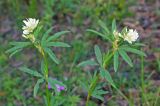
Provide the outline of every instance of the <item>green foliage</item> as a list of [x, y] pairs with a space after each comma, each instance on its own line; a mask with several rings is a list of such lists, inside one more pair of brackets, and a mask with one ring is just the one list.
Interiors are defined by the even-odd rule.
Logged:
[[[89, 87], [83, 83], [82, 84], [83, 87], [87, 89], [88, 92], [86, 106], [88, 106], [89, 102], [90, 96], [93, 96], [101, 100], [103, 100], [103, 97], [99, 96], [104, 93], [104, 94], [107, 92], [101, 91], [99, 93], [97, 86], [98, 88], [98, 82], [100, 78], [106, 79], [106, 80], [121, 96], [126, 99], [129, 104], [131, 105], [131, 104], [128, 98], [118, 89], [116, 84], [114, 82], [109, 72], [108, 70], [107, 72], [107, 68], [109, 69], [110, 64], [113, 59], [113, 64], [115, 72], [117, 72], [119, 64], [119, 56], [121, 56], [123, 60], [127, 63], [128, 63], [132, 68], [133, 64], [130, 58], [127, 53], [128, 52], [129, 52], [142, 56], [146, 56], [145, 53], [140, 50], [136, 49], [137, 48], [142, 45], [137, 44], [133, 45], [135, 44], [130, 45], [129, 43], [131, 43], [128, 40], [128, 45], [126, 46], [125, 38], [123, 37], [128, 36], [128, 29], [125, 28], [120, 32], [117, 31], [116, 21], [114, 19], [112, 22], [112, 26], [111, 30], [108, 29], [102, 21], [99, 21], [100, 26], [102, 30], [100, 30], [100, 32], [90, 29], [86, 31], [88, 31], [91, 32], [100, 36], [111, 43], [112, 44], [112, 48], [108, 49], [110, 50], [102, 56], [102, 54], [98, 46], [97, 45], [94, 47], [96, 58], [98, 62], [100, 65], [98, 68], [99, 71], [98, 72], [95, 76], [95, 73], [93, 77], [90, 81], [91, 82]], [[93, 63], [89, 61], [81, 62], [79, 66], [93, 65]], [[89, 76], [91, 76], [90, 73]], [[100, 89], [102, 87], [101, 85]]]
[[[39, 73], [38, 71], [32, 70], [26, 67], [21, 67], [18, 69], [33, 76], [39, 78], [35, 86], [34, 87], [34, 91], [33, 93], [34, 97], [36, 96], [38, 91], [40, 87], [40, 84], [44, 82], [45, 80], [46, 84], [48, 84], [50, 83], [52, 88], [53, 88], [57, 95], [60, 92], [56, 90], [59, 89], [56, 87], [56, 83], [57, 84], [61, 86], [66, 87], [63, 83], [58, 81], [58, 80], [53, 79], [50, 77], [48, 77], [48, 62], [47, 57], [49, 57], [57, 64], [59, 64], [59, 60], [56, 56], [52, 51], [50, 47], [52, 46], [57, 47], [69, 47], [71, 46], [66, 43], [65, 43], [57, 41], [57, 38], [58, 38], [62, 35], [69, 32], [70, 31], [62, 31], [51, 36], [49, 36], [53, 29], [53, 28], [48, 29], [44, 34], [41, 34], [43, 30], [41, 29], [44, 27], [40, 26], [28, 34], [24, 36], [27, 36], [23, 38], [27, 38], [25, 39], [30, 40], [30, 42], [11, 42], [10, 45], [15, 46], [5, 52], [7, 53], [11, 53], [11, 56], [20, 51], [24, 48], [30, 45], [31, 45], [37, 49], [39, 53], [40, 53], [43, 58], [41, 62], [41, 72], [44, 74]], [[46, 94], [47, 102], [48, 106], [50, 103], [50, 99], [49, 95], [50, 91], [48, 91], [48, 87], [46, 85], [46, 89], [47, 93]], [[54, 41], [55, 39], [56, 41]], [[41, 35], [43, 36], [40, 36]]]
[[95, 49], [95, 53], [97, 60], [100, 65], [101, 67], [103, 63], [103, 59], [102, 54], [98, 46], [96, 44], [94, 48]]
[[106, 79], [109, 83], [110, 84], [114, 87], [116, 87], [109, 72], [106, 70], [102, 68], [101, 67], [100, 72], [101, 77]]
[[[5, 66], [7, 63], [7, 59], [8, 61], [7, 55], [3, 54], [5, 53], [0, 53], [0, 67], [1, 67]], [[1, 69], [2, 69], [3, 68], [1, 68]], [[1, 70], [0, 69], [0, 71], [1, 71]]]
[[39, 89], [40, 83], [43, 83], [44, 81], [44, 79], [38, 79], [38, 80], [35, 86], [34, 87], [34, 96], [35, 98]]
[[141, 56], [145, 56], [147, 55], [143, 52], [137, 49], [127, 46], [124, 45], [119, 48], [125, 51], [128, 52], [130, 52]]
[[26, 67], [20, 67], [19, 70], [29, 74], [33, 76], [43, 78], [43, 75], [34, 70], [32, 70]]
[[98, 35], [107, 40], [108, 40], [110, 39], [106, 36], [104, 35], [106, 34], [103, 34], [94, 30], [90, 29], [86, 30], [88, 31]]
[[[115, 18], [120, 21], [121, 20], [125, 17], [127, 16], [131, 16], [131, 14], [128, 10], [128, 5], [131, 3], [124, 1], [126, 0], [108, 0], [106, 3], [106, 0], [87, 0], [82, 3], [80, 2], [81, 7], [80, 5], [79, 13], [78, 11], [75, 15], [76, 18], [80, 20], [79, 24], [81, 21], [83, 21], [80, 19], [83, 18], [81, 19], [85, 18], [89, 18], [90, 20], [97, 21], [97, 19], [101, 19], [104, 20], [110, 24], [108, 25], [111, 25], [111, 21]], [[78, 21], [75, 22], [77, 22], [78, 23]], [[93, 24], [95, 24], [94, 22]]]
[[112, 32], [114, 32], [117, 28], [116, 27], [116, 23], [115, 18], [112, 22]]
[[38, 1], [36, 0], [30, 0], [29, 3], [27, 11], [28, 17], [36, 17], [38, 14]]
[[101, 89], [101, 86], [97, 86], [94, 90], [92, 94], [92, 96], [100, 100], [104, 101], [104, 99], [103, 95], [108, 93], [108, 91], [105, 91]]
[[64, 31], [58, 32], [53, 35], [49, 36], [49, 34], [52, 30], [54, 28], [51, 28], [47, 30], [43, 35], [41, 40], [41, 44], [45, 51], [46, 52], [47, 52], [51, 59], [58, 64], [59, 63], [58, 60], [54, 54], [51, 49], [47, 48], [51, 46], [58, 47], [69, 47], [71, 46], [66, 43], [54, 41], [52, 40], [55, 40], [64, 34], [68, 33], [70, 31]]
[[49, 56], [52, 60], [54, 62], [57, 64], [59, 64], [59, 60], [56, 56], [52, 51], [50, 48], [45, 48], [44, 50]]
[[[106, 34], [109, 34], [111, 32], [109, 30], [104, 23], [104, 21], [103, 23], [100, 19], [98, 22], [99, 24], [104, 30]], [[113, 23], [112, 25], [114, 25]]]
[[13, 11], [14, 10], [13, 16], [14, 15], [20, 15], [22, 13], [21, 8], [22, 1], [18, 0], [6, 0], [7, 5], [13, 8], [8, 8], [12, 13]]
[[[99, 47], [98, 47], [96, 44], [94, 48], [95, 52], [96, 58], [100, 66], [102, 67], [103, 63], [103, 57]], [[92, 60], [86, 60], [88, 61], [84, 61], [78, 64], [79, 68], [80, 66], [84, 66], [83, 67], [88, 65], [93, 66], [99, 65], [97, 64], [98, 63]]]
[[100, 32], [90, 29], [86, 30], [100, 36], [104, 39], [110, 42], [111, 44], [114, 40], [113, 31], [117, 30], [116, 29], [116, 23], [114, 19], [112, 22], [112, 29], [111, 30], [108, 28], [107, 27], [100, 19], [99, 21], [99, 25], [102, 29], [102, 31]]
[[77, 106], [77, 105], [80, 101], [80, 97], [79, 96], [71, 95], [58, 95], [56, 96], [51, 96], [51, 101], [52, 99], [51, 103], [51, 106], [58, 106], [62, 105], [69, 106]]
[[[103, 86], [99, 84], [100, 85], [95, 85], [97, 80], [98, 80], [97, 73], [97, 71], [95, 71], [93, 75], [88, 71], [88, 80], [85, 82], [80, 82], [81, 85], [84, 90], [89, 91], [87, 92], [91, 94], [91, 96], [93, 96], [95, 98], [99, 99], [103, 101], [104, 100], [103, 95], [108, 93], [108, 91], [104, 91], [102, 88]], [[92, 86], [87, 86], [90, 85]]]
[[67, 44], [62, 42], [50, 42], [45, 45], [48, 47], [52, 46], [57, 47], [69, 47], [71, 46]]
[[[105, 22], [99, 21], [100, 28], [101, 26], [102, 31], [100, 30], [101, 32], [96, 31], [91, 29], [87, 30], [88, 31], [95, 34], [100, 36], [111, 43], [113, 45], [113, 49], [116, 49], [112, 52], [114, 53], [109, 53], [109, 55], [107, 54], [104, 55], [103, 61], [103, 65], [100, 66], [107, 66], [107, 65], [112, 57], [113, 55], [113, 62], [115, 73], [118, 69], [119, 63], [119, 53], [120, 55], [123, 59], [126, 62], [131, 66], [133, 66], [133, 64], [130, 58], [127, 54], [127, 52], [129, 52], [140, 55], [141, 56], [146, 56], [146, 54], [140, 50], [136, 49], [136, 46], [143, 46], [143, 44], [137, 43], [133, 44], [133, 46], [129, 46], [125, 44], [122, 38], [117, 39], [119, 38], [118, 37], [118, 35], [114, 35], [115, 31], [117, 31], [116, 25], [116, 21], [114, 19], [112, 22], [112, 28], [109, 30], [104, 23]], [[126, 33], [126, 28], [124, 28], [121, 33], [122, 34]], [[98, 62], [101, 61], [101, 57], [98, 57], [96, 56], [98, 60]], [[118, 39], [120, 41], [117, 44], [117, 41]]]
[[[98, 31], [90, 29], [86, 30], [91, 33], [99, 36], [108, 41], [112, 44], [115, 40], [115, 36], [113, 36], [113, 31], [118, 30], [115, 20], [110, 21], [115, 18], [120, 20], [129, 15], [128, 8], [128, 1], [122, 0], [110, 0], [106, 2], [105, 0], [88, 0], [84, 1], [68, 0], [51, 0], [39, 0], [41, 1], [33, 0], [8, 0], [4, 1], [0, 1], [1, 2], [7, 2], [5, 9], [12, 11], [10, 16], [12, 20], [26, 18], [26, 16], [33, 17], [40, 17], [40, 20], [43, 20], [41, 24], [48, 26], [38, 26], [33, 33], [37, 41], [33, 44], [30, 42], [13, 42], [9, 45], [14, 46], [5, 52], [9, 53], [11, 57], [25, 48], [30, 46], [34, 47], [45, 54], [46, 58], [41, 61], [37, 54], [32, 60], [39, 60], [35, 63], [29, 63], [38, 67], [40, 66], [36, 64], [41, 62], [41, 73], [40, 72], [23, 67], [19, 68], [22, 71], [38, 78], [38, 79], [34, 88], [34, 96], [40, 93], [40, 97], [44, 92], [43, 88], [40, 92], [37, 91], [41, 88], [41, 84], [45, 82], [45, 83], [50, 82], [54, 91], [50, 93], [57, 93], [56, 97], [54, 94], [51, 97], [51, 106], [58, 106], [62, 105], [69, 106], [77, 106], [81, 101], [81, 96], [72, 95], [81, 93], [78, 88], [77, 82], [81, 81], [83, 88], [91, 94], [95, 98], [99, 99], [103, 101], [103, 97], [108, 91], [103, 91], [103, 85], [96, 81], [102, 81], [101, 78], [105, 79], [112, 87], [116, 87], [115, 80], [118, 80], [118, 77], [113, 80], [109, 72], [110, 72], [110, 66], [112, 70], [112, 63], [113, 61], [113, 66], [116, 73], [118, 73], [118, 70], [121, 58], [130, 65], [133, 65], [130, 54], [128, 53], [133, 53], [142, 56], [146, 56], [146, 54], [138, 49], [139, 47], [144, 45], [140, 43], [133, 43], [133, 45], [130, 45], [123, 42], [118, 42], [118, 48], [113, 50], [113, 49], [108, 50], [107, 53], [102, 53], [100, 49], [101, 47], [95, 46], [94, 50], [96, 57], [96, 62], [93, 60], [89, 60], [82, 62], [78, 65], [79, 67], [92, 66], [96, 71], [93, 75], [92, 71], [87, 70], [88, 74], [87, 78], [81, 70], [75, 68], [75, 64], [87, 54], [89, 50], [90, 45], [88, 46], [89, 43], [82, 42], [82, 40], [87, 40], [84, 33], [81, 39], [75, 38], [72, 44], [74, 48], [70, 49], [67, 49], [67, 51], [71, 50], [71, 52], [66, 52], [65, 49], [63, 53], [66, 56], [62, 56], [65, 61], [64, 63], [59, 60], [53, 51], [51, 47], [71, 47], [66, 43], [62, 42], [58, 40], [61, 36], [68, 33], [70, 31], [62, 31], [52, 34], [53, 28], [51, 28], [43, 34], [42, 32], [47, 28], [52, 26], [53, 22], [56, 22], [56, 30], [61, 30], [61, 22], [66, 22], [63, 24], [70, 28], [70, 24], [78, 23], [82, 24], [82, 20], [84, 25], [77, 27], [85, 29], [91, 24], [94, 28], [98, 29]], [[23, 97], [20, 93], [22, 92], [27, 93], [14, 88], [19, 86], [13, 82], [20, 82], [12, 78], [2, 80], [2, 91], [8, 92], [9, 96], [7, 94], [4, 101], [9, 103], [4, 105], [18, 105], [14, 102], [24, 102], [23, 105], [34, 105], [40, 106], [33, 103], [33, 99], [27, 97]], [[49, 70], [54, 70], [54, 76], [65, 80], [69, 89], [67, 92], [63, 92], [58, 94], [55, 84], [59, 84], [66, 87], [63, 83], [49, 77], [50, 79], [44, 78], [47, 71], [51, 71]], [[6, 55], [2, 51], [0, 58], [1, 61], [6, 60]], [[153, 101], [154, 94], [148, 94], [148, 101]], [[60, 65], [58, 67], [48, 60], [48, 58]], [[44, 105], [43, 101], [38, 97], [37, 102], [43, 103], [39, 105]], [[90, 101], [88, 106], [92, 106], [96, 105], [95, 103]], [[103, 21], [98, 21], [100, 28], [98, 28], [96, 24], [99, 19], [105, 20]], [[0, 9], [4, 11], [4, 4], [0, 5]], [[4, 67], [3, 67], [6, 71], [8, 65], [12, 64], [11, 62]], [[30, 82], [23, 86], [33, 85]], [[46, 105], [48, 105], [47, 101], [47, 97], [45, 97]], [[5, 75], [0, 77], [2, 78], [9, 77]], [[157, 66], [160, 66], [157, 58]], [[53, 74], [52, 72], [49, 72], [49, 76]], [[119, 86], [124, 86], [122, 82]], [[82, 34], [84, 30], [80, 30]], [[133, 76], [131, 80], [135, 80]], [[39, 48], [40, 45], [43, 48]], [[49, 64], [52, 67], [48, 67]], [[131, 83], [126, 81], [125, 83]], [[11, 98], [13, 100], [8, 100]], [[69, 77], [73, 76], [73, 78]], [[82, 82], [82, 78], [84, 81]]]
[[[128, 7], [130, 3], [130, 1], [120, 0], [114, 0], [113, 2], [110, 0], [107, 1], [107, 2], [104, 0], [89, 0], [81, 2], [82, 1], [74, 0], [64, 0], [38, 0], [40, 1], [34, 0], [8, 0], [4, 1], [0, 1], [2, 2], [2, 9], [5, 8], [9, 10], [10, 16], [13, 16], [13, 13], [16, 20], [18, 16], [18, 20], [26, 17], [41, 17], [41, 20], [42, 18], [44, 24], [46, 24], [50, 27], [51, 27], [53, 23], [57, 21], [57, 20], [53, 20], [54, 17], [59, 20], [62, 20], [67, 17], [73, 17], [73, 23], [77, 24], [78, 25], [82, 25], [83, 21], [83, 19], [87, 18], [92, 21], [96, 21], [97, 19], [101, 19], [107, 21], [109, 25], [111, 25], [111, 21], [115, 18], [120, 21], [121, 20], [125, 17], [130, 16], [131, 16], [131, 14], [128, 10]], [[90, 23], [93, 25], [94, 25], [98, 23]], [[10, 8], [6, 8], [5, 6], [9, 7]]]
[[78, 64], [78, 67], [82, 67], [80, 66], [84, 67], [89, 65], [92, 66], [98, 65], [95, 61], [91, 60], [88, 60], [84, 61]]
[[54, 29], [52, 28], [48, 29], [43, 35], [41, 41], [41, 45], [44, 47], [47, 42], [46, 41], [46, 40], [49, 35], [49, 33]]
[[157, 64], [157, 68], [159, 71], [157, 72], [160, 72], [160, 58], [157, 58], [156, 60]]
[[35, 38], [38, 38], [40, 36], [43, 26], [39, 26], [35, 29], [34, 34]]
[[127, 62], [132, 68], [133, 66], [133, 64], [130, 58], [124, 50], [119, 49], [118, 51], [121, 56], [125, 62]]
[[29, 42], [12, 42], [9, 44], [15, 46], [11, 48], [6, 51], [6, 53], [10, 53], [10, 57], [19, 52], [24, 48], [32, 44]]
[[64, 31], [58, 32], [53, 35], [49, 36], [49, 33], [54, 29], [52, 28], [48, 29], [43, 35], [41, 40], [41, 44], [44, 50], [49, 56], [56, 64], [59, 64], [59, 60], [49, 47], [51, 46], [60, 47], [69, 47], [71, 46], [66, 43], [60, 42], [55, 41], [57, 42], [53, 41], [54, 40], [58, 38], [64, 34], [70, 32], [68, 31]]
[[58, 32], [53, 35], [48, 37], [47, 42], [51, 42], [50, 41], [58, 39], [59, 37], [67, 33], [69, 33], [69, 31], [62, 31]]
[[119, 53], [116, 51], [114, 54], [113, 60], [114, 62], [114, 68], [115, 72], [117, 72], [119, 64]]

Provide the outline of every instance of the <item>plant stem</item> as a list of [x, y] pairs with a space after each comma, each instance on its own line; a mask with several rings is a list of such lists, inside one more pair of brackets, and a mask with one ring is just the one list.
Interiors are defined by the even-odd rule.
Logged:
[[48, 65], [47, 60], [45, 55], [44, 54], [45, 68], [46, 66], [45, 71], [45, 78], [47, 83], [46, 84], [46, 94], [47, 98], [48, 106], [50, 106], [50, 98], [48, 86], [49, 85], [48, 80]]
[[48, 62], [46, 56], [42, 47], [40, 46], [39, 45], [39, 50], [41, 53], [43, 57], [45, 66], [44, 75], [45, 73], [46, 86], [46, 92], [47, 102], [48, 106], [51, 106], [50, 100], [50, 96], [49, 92], [50, 94], [48, 87], [49, 83], [48, 82]]

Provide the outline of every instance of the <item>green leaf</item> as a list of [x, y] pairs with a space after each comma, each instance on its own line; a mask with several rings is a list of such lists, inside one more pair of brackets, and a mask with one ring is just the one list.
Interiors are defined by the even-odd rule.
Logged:
[[[58, 106], [58, 103], [55, 103], [55, 99], [54, 95], [51, 95], [51, 97], [50, 102], [51, 106]], [[47, 105], [49, 104], [45, 105], [45, 106], [49, 106]]]
[[47, 53], [52, 60], [57, 64], [59, 64], [59, 60], [56, 56], [52, 51], [51, 49], [47, 48], [43, 49], [46, 51], [44, 52], [48, 52]]
[[44, 81], [44, 79], [38, 79], [38, 80], [35, 86], [34, 87], [34, 97], [36, 97], [37, 93], [38, 92], [40, 83], [43, 83]]
[[87, 29], [88, 32], [91, 32], [100, 36], [105, 39], [106, 39], [106, 36], [103, 34], [97, 31], [91, 29]]
[[22, 45], [20, 42], [12, 42], [9, 44], [14, 45], [15, 45], [15, 46], [7, 50], [6, 53], [10, 53], [15, 51], [19, 49], [21, 49], [25, 47], [30, 45], [32, 43], [28, 42], [27, 42], [24, 43], [23, 41]]
[[126, 61], [132, 68], [133, 66], [133, 64], [130, 58], [124, 50], [120, 49], [118, 51], [121, 56], [125, 62]]
[[116, 23], [115, 18], [112, 22], [112, 32], [116, 30]]
[[90, 87], [89, 88], [88, 94], [92, 94], [94, 91], [96, 87], [97, 82], [99, 78], [97, 74], [97, 72], [95, 72], [93, 77], [92, 78], [90, 83], [91, 83]]
[[91, 32], [102, 37], [104, 39], [108, 40], [110, 43], [112, 41], [110, 37], [105, 34], [99, 32], [91, 29], [87, 29], [88, 32]]
[[109, 92], [107, 91], [102, 90], [98, 87], [96, 87], [92, 94], [92, 96], [103, 101], [104, 99], [103, 95]]
[[43, 47], [46, 43], [46, 40], [49, 35], [49, 33], [54, 29], [52, 28], [51, 28], [45, 32], [42, 37], [41, 44]]
[[102, 66], [103, 65], [102, 62], [103, 64], [102, 55], [102, 54], [99, 47], [96, 45], [95, 44], [94, 51], [95, 49], [95, 53], [98, 63]]
[[91, 60], [86, 60], [88, 61], [84, 61], [78, 64], [78, 67], [84, 67], [89, 65], [92, 66], [98, 65], [95, 61]]
[[29, 74], [36, 77], [42, 77], [40, 78], [44, 77], [39, 73], [36, 71], [30, 69], [26, 67], [20, 67], [19, 70]]
[[89, 87], [87, 83], [86, 85], [86, 82], [82, 81], [79, 81], [79, 82], [81, 86], [84, 90], [88, 91]]
[[112, 43], [112, 39], [113, 39], [111, 35], [110, 37], [110, 31], [109, 30], [102, 21], [99, 21], [99, 25], [104, 29], [104, 34], [103, 34], [106, 39], [111, 43]]
[[45, 106], [49, 106], [49, 105], [47, 101], [47, 97], [45, 96], [43, 96]]
[[141, 43], [134, 43], [134, 46], [147, 46], [145, 44]]
[[69, 47], [71, 46], [66, 43], [60, 42], [50, 42], [46, 44], [46, 46], [50, 46], [61, 47]]
[[110, 32], [109, 29], [105, 26], [104, 21], [103, 23], [100, 19], [98, 22], [100, 26], [104, 29], [107, 34], [111, 33]]
[[127, 29], [128, 31], [127, 27], [124, 27], [121, 32], [122, 35], [124, 35], [128, 32]]
[[97, 94], [101, 95], [104, 94], [108, 93], [108, 91], [100, 90], [98, 90]]
[[6, 53], [10, 53], [22, 48], [24, 48], [20, 46], [16, 46], [14, 47], [13, 47], [7, 50]]
[[109, 83], [110, 84], [114, 87], [116, 87], [109, 72], [103, 68], [100, 68], [100, 73], [101, 77], [106, 79]]
[[22, 51], [22, 49], [18, 49], [16, 50], [9, 55], [10, 58], [17, 53], [21, 51]]
[[52, 27], [49, 29], [43, 34], [42, 41], [46, 40], [49, 35], [49, 33], [54, 29]]
[[114, 69], [116, 73], [118, 69], [119, 61], [118, 59], [119, 55], [117, 51], [116, 51], [114, 54]]
[[10, 42], [9, 45], [22, 46], [27, 46], [32, 43], [29, 42]]
[[88, 82], [92, 82], [95, 77], [96, 74], [97, 76], [97, 72], [95, 70], [93, 77], [90, 71], [87, 71], [88, 77]]
[[145, 56], [147, 55], [143, 52], [139, 50], [132, 48], [128, 46], [124, 46], [124, 47], [119, 48], [125, 51], [137, 54], [141, 56]]
[[51, 42], [49, 41], [55, 40], [61, 36], [65, 34], [71, 32], [69, 31], [60, 31], [62, 32], [58, 32], [53, 35], [49, 37], [48, 36], [47, 42]]
[[42, 31], [43, 26], [38, 27], [34, 32], [34, 36], [37, 38], [40, 34], [41, 29]]
[[93, 92], [92, 95], [94, 97], [102, 101], [104, 101], [104, 97]]

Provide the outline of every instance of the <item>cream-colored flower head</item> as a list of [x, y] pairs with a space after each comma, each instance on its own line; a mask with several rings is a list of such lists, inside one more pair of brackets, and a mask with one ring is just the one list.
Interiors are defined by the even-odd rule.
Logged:
[[123, 36], [124, 40], [130, 43], [131, 45], [133, 41], [134, 43], [138, 38], [139, 36], [136, 30], [130, 29], [129, 30], [126, 34], [126, 35]]
[[23, 26], [22, 30], [23, 28], [23, 36], [30, 34], [32, 31], [33, 33], [33, 31], [37, 26], [39, 22], [40, 21], [32, 18], [27, 18], [29, 19], [23, 20], [23, 21], [25, 25], [26, 26]]

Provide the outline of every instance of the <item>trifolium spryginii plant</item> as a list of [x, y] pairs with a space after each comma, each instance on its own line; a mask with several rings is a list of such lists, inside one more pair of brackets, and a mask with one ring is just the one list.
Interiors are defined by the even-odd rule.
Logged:
[[12, 46], [9, 50], [5, 51], [10, 54], [10, 57], [17, 53], [22, 51], [25, 48], [34, 47], [38, 52], [37, 56], [39, 54], [40, 54], [42, 58], [40, 59], [41, 63], [40, 68], [41, 66], [41, 71], [39, 71], [27, 68], [28, 67], [20, 67], [19, 70], [20, 70], [31, 75], [32, 76], [37, 78], [37, 82], [34, 87], [33, 92], [34, 97], [36, 96], [38, 91], [40, 87], [40, 85], [45, 84], [45, 96], [44, 94], [45, 102], [46, 106], [53, 106], [54, 101], [53, 100], [54, 95], [58, 95], [62, 90], [66, 90], [66, 85], [64, 84], [60, 81], [56, 79], [49, 76], [48, 61], [49, 57], [54, 63], [58, 64], [60, 63], [54, 52], [52, 51], [51, 47], [69, 47], [71, 46], [66, 43], [60, 42], [57, 39], [61, 36], [69, 32], [70, 31], [64, 31], [58, 32], [52, 35], [50, 35], [50, 34], [53, 29], [54, 28], [51, 28], [46, 31], [43, 30], [45, 30], [41, 24], [40, 24], [39, 20], [31, 18], [27, 18], [29, 19], [23, 20], [24, 24], [23, 28], [22, 26], [23, 32], [22, 36], [24, 39], [24, 41], [14, 42], [10, 42], [11, 47]]
[[108, 51], [103, 53], [101, 51], [99, 46], [97, 45], [96, 44], [94, 48], [96, 59], [96, 61], [92, 60], [89, 60], [81, 62], [78, 66], [84, 66], [88, 65], [92, 66], [96, 66], [98, 67], [95, 71], [93, 77], [89, 71], [89, 76], [91, 76], [90, 81], [89, 79], [88, 83], [82, 83], [83, 88], [87, 88], [86, 89], [88, 92], [88, 94], [86, 102], [86, 106], [90, 105], [89, 104], [89, 101], [91, 96], [101, 100], [103, 101], [103, 95], [109, 92], [102, 89], [105, 85], [106, 84], [102, 84], [101, 79], [106, 79], [106, 80], [110, 86], [112, 86], [123, 98], [127, 100], [130, 105], [131, 105], [131, 103], [127, 97], [121, 92], [115, 84], [108, 70], [112, 67], [114, 67], [110, 69], [114, 69], [115, 72], [117, 72], [119, 68], [120, 58], [126, 62], [129, 66], [133, 67], [132, 59], [128, 56], [129, 51], [131, 53], [133, 53], [142, 56], [146, 56], [144, 52], [140, 50], [140, 47], [144, 45], [141, 43], [137, 43], [137, 41], [139, 37], [139, 35], [137, 31], [133, 29], [129, 29], [126, 27], [121, 30], [123, 31], [118, 31], [116, 27], [116, 23], [114, 20], [112, 23], [112, 28], [110, 29], [107, 28], [105, 24], [101, 21], [99, 21], [99, 23], [101, 30], [99, 31], [88, 29], [87, 31], [93, 34], [101, 36], [105, 41], [109, 41], [111, 45]]

